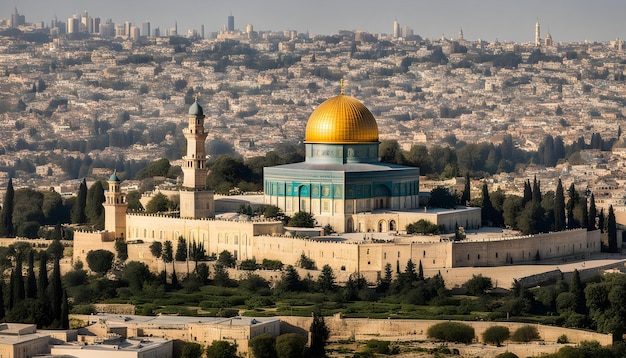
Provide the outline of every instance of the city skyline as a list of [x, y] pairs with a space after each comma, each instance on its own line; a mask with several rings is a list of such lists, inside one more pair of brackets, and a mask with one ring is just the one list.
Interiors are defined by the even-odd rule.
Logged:
[[100, 17], [103, 21], [110, 18], [115, 22], [131, 21], [138, 27], [145, 20], [152, 22], [152, 28], [159, 27], [164, 30], [177, 24], [179, 34], [184, 35], [188, 29], [200, 30], [203, 24], [207, 33], [218, 31], [227, 26], [228, 16], [233, 15], [235, 19], [234, 29], [245, 30], [246, 24], [252, 24], [255, 30], [294, 30], [316, 34], [334, 34], [341, 30], [360, 30], [376, 34], [381, 33], [392, 34], [394, 20], [413, 29], [414, 33], [426, 38], [455, 38], [462, 28], [465, 39], [472, 40], [530, 42], [534, 41], [534, 25], [537, 20], [541, 23], [541, 37], [550, 33], [556, 42], [607, 41], [626, 36], [620, 17], [626, 10], [626, 3], [616, 0], [603, 0], [598, 2], [559, 0], [548, 1], [506, 2], [495, 0], [408, 1], [403, 0], [390, 3], [367, 0], [358, 2], [354, 1], [334, 2], [323, 0], [308, 6], [304, 3], [285, 0], [271, 0], [262, 2], [246, 0], [197, 4], [190, 0], [174, 2], [127, 2], [112, 0], [106, 3], [98, 2], [47, 0], [35, 0], [25, 1], [11, 0], [0, 5], [0, 17], [9, 18], [16, 6], [20, 14], [25, 15], [27, 22], [44, 22], [47, 26], [55, 15], [61, 21], [87, 10], [92, 17]]

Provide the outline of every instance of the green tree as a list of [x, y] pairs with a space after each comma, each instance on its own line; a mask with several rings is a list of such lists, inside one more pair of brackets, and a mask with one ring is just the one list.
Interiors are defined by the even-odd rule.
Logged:
[[248, 345], [253, 357], [258, 358], [276, 358], [277, 356], [275, 345], [276, 342], [275, 337], [270, 334], [266, 333], [250, 339]]
[[287, 225], [291, 227], [296, 227], [313, 228], [315, 225], [315, 220], [312, 214], [307, 212], [299, 211], [292, 216], [289, 220]]
[[12, 178], [9, 179], [3, 202], [2, 209], [0, 212], [0, 236], [5, 237], [15, 237], [13, 222], [14, 194], [15, 195], [13, 186], [12, 182]]
[[429, 207], [446, 208], [455, 208], [457, 201], [457, 197], [448, 190], [450, 189], [440, 186], [431, 190], [431, 195], [428, 204]]
[[66, 330], [70, 328], [69, 321], [69, 307], [68, 298], [66, 290], [63, 290], [62, 301], [61, 309], [60, 314], [60, 326], [59, 328]]
[[407, 225], [406, 228], [407, 234], [415, 234], [432, 235], [436, 235], [441, 233], [443, 229], [439, 226], [424, 219], [421, 219], [416, 222]]
[[502, 326], [491, 326], [484, 331], [482, 336], [485, 343], [493, 344], [499, 347], [501, 344], [503, 342], [510, 337], [510, 331], [508, 327]]
[[154, 213], [165, 212], [169, 211], [170, 200], [165, 195], [161, 193], [157, 193], [149, 201], [146, 206], [146, 213]]
[[481, 220], [483, 226], [500, 226], [502, 223], [502, 217], [500, 213], [494, 208], [492, 203], [488, 192], [488, 188], [486, 183], [484, 183], [482, 189]]
[[467, 171], [465, 177], [465, 183], [463, 192], [460, 200], [460, 204], [463, 205], [468, 205], [468, 202], [469, 204], [471, 198], [470, 197], [471, 190], [470, 183], [470, 178], [469, 171]]
[[573, 181], [568, 190], [568, 196], [569, 198], [566, 205], [567, 224], [567, 228], [572, 229], [580, 227], [580, 221], [575, 218], [575, 211], [576, 207], [580, 201], [580, 195], [576, 189]]
[[427, 336], [433, 339], [450, 342], [459, 342], [469, 344], [474, 340], [475, 334], [474, 328], [466, 324], [458, 322], [442, 322], [429, 327], [427, 331]]
[[181, 353], [180, 357], [183, 358], [201, 358], [202, 356], [203, 350], [202, 345], [192, 342], [184, 342], [181, 348]]
[[597, 229], [597, 225], [596, 221], [597, 217], [597, 209], [596, 207], [594, 194], [592, 192], [590, 199], [590, 201], [588, 213], [588, 230], [592, 231]]
[[168, 263], [169, 263], [173, 262], [174, 258], [173, 251], [173, 246], [171, 241], [170, 240], [166, 240], [163, 245], [162, 259], [166, 268], [167, 264]]
[[330, 332], [325, 323], [324, 317], [318, 312], [313, 312], [313, 319], [309, 330], [311, 339], [310, 346], [310, 352], [312, 356], [317, 357], [325, 357], [325, 347], [330, 335]]
[[219, 263], [226, 267], [230, 268], [234, 268], [236, 264], [236, 261], [231, 252], [227, 250], [223, 250], [223, 251], [219, 253], [217, 261]]
[[383, 140], [379, 147], [379, 153], [380, 161], [385, 163], [389, 163], [403, 165], [406, 161], [403, 154], [402, 150], [397, 140]]
[[88, 222], [93, 225], [95, 229], [102, 230], [104, 227], [104, 208], [102, 204], [105, 202], [104, 189], [101, 181], [97, 181], [93, 184], [92, 184], [87, 193], [86, 205], [85, 214]]
[[518, 219], [521, 215], [524, 208], [523, 203], [523, 198], [519, 196], [515, 195], [508, 195], [505, 200], [503, 204], [503, 212], [504, 222], [506, 226], [514, 229], [518, 229]]
[[536, 326], [527, 325], [519, 328], [515, 330], [511, 336], [511, 340], [517, 342], [529, 342], [535, 340], [539, 340], [540, 336], [538, 330]]
[[117, 255], [117, 258], [122, 261], [124, 261], [129, 258], [128, 257], [128, 247], [126, 241], [122, 238], [116, 238], [115, 241], [114, 247], [116, 251]]
[[170, 172], [171, 164], [167, 158], [161, 158], [151, 163], [146, 167], [137, 172], [135, 176], [135, 180], [141, 180], [151, 178], [158, 176], [167, 177]]
[[178, 239], [177, 250], [176, 248], [175, 259], [177, 261], [186, 261], [188, 256], [187, 249], [186, 239], [181, 236]]
[[472, 278], [467, 281], [463, 284], [463, 288], [467, 290], [469, 294], [477, 296], [481, 296], [485, 294], [489, 290], [493, 288], [493, 286], [491, 278], [483, 277], [481, 273], [477, 275], [472, 275]]
[[62, 259], [64, 256], [64, 247], [62, 243], [58, 240], [53, 240], [53, 241], [48, 247], [47, 252], [50, 258], [55, 259]]
[[222, 287], [226, 287], [231, 286], [231, 281], [228, 272], [225, 267], [224, 265], [218, 263], [214, 267], [214, 276], [213, 281], [215, 285]]
[[26, 294], [26, 298], [37, 298], [37, 285], [35, 272], [34, 265], [35, 267], [34, 260], [34, 250], [29, 250], [28, 257], [28, 268], [27, 275]]
[[123, 281], [127, 282], [130, 290], [137, 294], [141, 292], [145, 284], [149, 283], [153, 277], [151, 272], [147, 265], [143, 263], [135, 261], [129, 261], [126, 265], [122, 271], [121, 277]]
[[127, 193], [126, 198], [127, 205], [127, 209], [130, 211], [140, 211], [144, 210], [144, 208], [140, 201], [141, 195], [140, 191], [135, 190]]
[[609, 252], [615, 253], [620, 251], [619, 246], [618, 248], [617, 231], [616, 220], [613, 207], [614, 206], [610, 205], [607, 218], [607, 224], [608, 248]]
[[237, 348], [236, 344], [232, 344], [228, 342], [224, 341], [213, 341], [206, 349], [206, 353], [207, 357], [224, 358], [239, 358], [237, 354]]
[[96, 250], [89, 251], [86, 257], [87, 264], [91, 271], [101, 274], [108, 272], [112, 267], [114, 257], [113, 253], [107, 250], [100, 249]]
[[303, 357], [304, 350], [307, 342], [307, 337], [299, 334], [293, 333], [288, 333], [280, 335], [276, 339], [276, 352], [278, 358], [299, 358]]
[[281, 279], [276, 286], [279, 291], [299, 291], [303, 289], [303, 285], [301, 281], [300, 277], [296, 269], [292, 265], [288, 265], [285, 270], [282, 274]]
[[312, 270], [316, 269], [316, 266], [314, 261], [308, 257], [302, 252], [300, 256], [300, 257], [296, 263], [296, 266], [305, 269]]
[[554, 231], [562, 231], [566, 228], [565, 205], [564, 191], [560, 177], [559, 179], [556, 190], [554, 206]]
[[48, 286], [47, 262], [47, 254], [44, 250], [39, 255], [39, 265], [37, 285], [37, 296], [40, 300], [44, 299], [46, 290]]
[[327, 264], [322, 267], [322, 269], [317, 281], [317, 285], [318, 289], [322, 292], [333, 292], [336, 288], [335, 280], [335, 276], [332, 269], [329, 264]]
[[53, 262], [52, 280], [51, 280], [49, 288], [50, 294], [49, 293], [50, 301], [51, 313], [50, 320], [52, 323], [52, 328], [61, 328], [62, 322], [63, 289], [60, 270], [60, 266], [59, 259], [55, 258]]
[[72, 223], [79, 224], [85, 224], [87, 219], [85, 209], [86, 211], [87, 191], [87, 186], [84, 178], [80, 185], [78, 195], [76, 200], [74, 203], [71, 213], [71, 217]]

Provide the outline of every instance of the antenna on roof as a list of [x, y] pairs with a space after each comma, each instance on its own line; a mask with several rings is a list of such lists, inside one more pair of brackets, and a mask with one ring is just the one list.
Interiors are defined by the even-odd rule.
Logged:
[[344, 80], [342, 77], [340, 80], [340, 95], [344, 95]]

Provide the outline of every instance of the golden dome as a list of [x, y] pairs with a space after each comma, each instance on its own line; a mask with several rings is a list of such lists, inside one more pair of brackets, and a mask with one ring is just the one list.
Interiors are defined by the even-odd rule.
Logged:
[[305, 142], [310, 143], [328, 143], [339, 144], [371, 142], [378, 142], [378, 129], [376, 121], [371, 112], [359, 101], [352, 97], [343, 95], [340, 95], [329, 99], [324, 102], [317, 107], [310, 116], [306, 127]]

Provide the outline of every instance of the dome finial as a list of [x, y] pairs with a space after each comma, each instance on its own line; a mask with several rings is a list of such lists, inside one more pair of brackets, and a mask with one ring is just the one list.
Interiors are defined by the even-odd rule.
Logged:
[[340, 80], [340, 95], [344, 95], [344, 80], [342, 77]]

